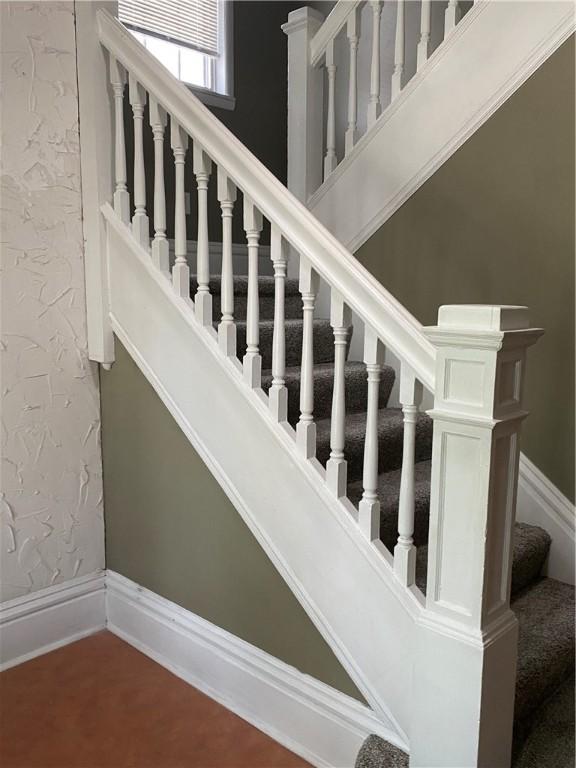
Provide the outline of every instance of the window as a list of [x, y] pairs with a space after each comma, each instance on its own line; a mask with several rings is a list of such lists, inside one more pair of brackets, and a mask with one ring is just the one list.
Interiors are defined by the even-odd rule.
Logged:
[[205, 103], [230, 109], [234, 107], [232, 88], [231, 2], [224, 0], [119, 0], [119, 19], [146, 48], [176, 77], [188, 85]]

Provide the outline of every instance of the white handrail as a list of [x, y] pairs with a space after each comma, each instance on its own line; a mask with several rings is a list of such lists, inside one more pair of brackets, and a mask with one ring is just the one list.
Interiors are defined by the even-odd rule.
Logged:
[[347, 0], [347, 2], [337, 2], [311, 41], [310, 46], [310, 62], [312, 66], [316, 66], [319, 62], [324, 54], [329, 43], [334, 40], [346, 23], [351, 13], [361, 4], [362, 0]]
[[436, 348], [424, 337], [421, 325], [341, 244], [274, 176], [190, 91], [144, 49], [138, 41], [107, 11], [101, 10], [97, 13], [100, 41], [120, 63], [125, 66], [180, 126], [200, 144], [217, 165], [222, 166], [233, 181], [254, 203], [266, 218], [278, 226], [287, 240], [319, 273], [345, 300], [364, 322], [372, 328], [393, 353], [408, 363], [426, 387], [434, 392]]

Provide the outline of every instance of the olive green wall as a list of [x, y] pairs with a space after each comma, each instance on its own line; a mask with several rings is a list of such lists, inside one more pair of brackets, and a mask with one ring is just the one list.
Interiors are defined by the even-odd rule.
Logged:
[[124, 348], [116, 340], [116, 362], [110, 372], [101, 372], [101, 389], [107, 567], [176, 603], [314, 677], [356, 698], [361, 696], [220, 487]]
[[532, 325], [546, 328], [546, 334], [529, 353], [525, 402], [531, 413], [523, 428], [522, 450], [566, 496], [574, 500], [574, 109], [574, 38], [566, 42], [358, 251], [357, 258], [424, 324], [435, 324], [438, 305], [453, 303], [493, 303], [524, 304], [530, 307]]

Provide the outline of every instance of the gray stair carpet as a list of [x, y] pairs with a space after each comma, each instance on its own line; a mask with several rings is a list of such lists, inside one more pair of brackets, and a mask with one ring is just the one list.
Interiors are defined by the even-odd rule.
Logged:
[[[563, 768], [574, 763], [574, 587], [541, 576], [550, 545], [548, 533], [537, 527], [517, 522], [515, 529], [511, 605], [519, 620], [519, 650], [515, 706], [514, 751], [514, 768]], [[403, 421], [401, 409], [387, 407], [395, 376], [392, 368], [383, 365], [379, 397], [379, 492], [381, 504], [381, 540], [392, 551], [396, 541], [403, 440]], [[365, 366], [360, 361], [348, 361], [345, 366], [346, 416], [345, 454], [348, 464], [348, 497], [356, 506], [361, 497], [367, 386]], [[330, 454], [330, 421], [334, 367], [334, 340], [329, 320], [318, 318], [314, 322], [314, 414], [317, 427], [317, 458], [324, 465]], [[416, 585], [425, 593], [430, 493], [430, 470], [432, 422], [424, 413], [417, 420], [415, 480], [415, 542], [418, 546]], [[297, 280], [288, 279], [285, 292], [286, 320], [286, 384], [288, 391], [288, 420], [294, 426], [299, 418], [300, 369], [302, 345], [302, 304]], [[266, 392], [272, 384], [271, 366], [274, 307], [274, 277], [259, 278], [260, 312], [260, 352], [262, 356], [262, 387]], [[356, 764], [356, 768], [403, 768], [409, 764], [407, 754], [376, 736], [370, 736], [361, 748]], [[246, 323], [247, 277], [241, 276], [234, 279], [238, 358], [242, 359], [246, 346]], [[213, 297], [214, 325], [220, 320], [220, 278], [212, 278], [209, 285]], [[194, 296], [196, 281], [192, 278], [191, 291]]]

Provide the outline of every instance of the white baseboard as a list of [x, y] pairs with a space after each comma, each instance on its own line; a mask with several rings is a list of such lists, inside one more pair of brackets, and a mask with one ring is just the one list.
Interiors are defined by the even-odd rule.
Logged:
[[[395, 736], [386, 730], [368, 707], [303, 673], [188, 611], [109, 570], [107, 578], [107, 610], [109, 630], [285, 746], [317, 767], [352, 768], [362, 741], [371, 733], [377, 733], [390, 741], [396, 741]], [[397, 745], [406, 750], [405, 743]]]
[[575, 542], [576, 518], [575, 507], [525, 455], [520, 454], [519, 481], [517, 505], [517, 520], [542, 527], [551, 535], [552, 541], [547, 566], [547, 575], [551, 577], [570, 584], [575, 584]]
[[81, 577], [0, 604], [0, 670], [6, 669], [86, 636], [104, 628], [106, 623], [105, 604], [105, 573], [99, 573]]

